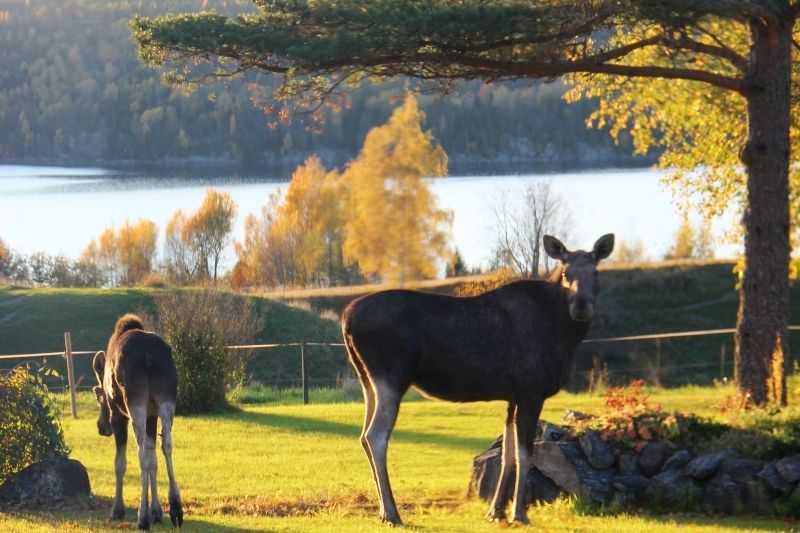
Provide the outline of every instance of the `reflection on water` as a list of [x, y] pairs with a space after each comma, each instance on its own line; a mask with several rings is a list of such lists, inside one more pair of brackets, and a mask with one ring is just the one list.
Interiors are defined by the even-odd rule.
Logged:
[[[239, 207], [234, 239], [241, 239], [245, 215], [258, 213], [270, 194], [286, 187], [286, 183], [262, 176], [209, 174], [195, 177], [112, 171], [102, 169], [14, 166], [0, 166], [0, 236], [12, 249], [28, 254], [39, 250], [74, 258], [107, 227], [145, 218], [154, 222], [162, 232], [170, 216], [179, 208], [191, 213], [200, 206], [205, 189], [212, 187], [230, 192]], [[452, 177], [434, 180], [433, 187], [441, 206], [454, 211], [454, 241], [468, 265], [487, 264], [492, 250], [491, 204], [501, 187], [512, 195], [521, 195], [529, 182], [550, 181], [553, 192], [566, 199], [574, 224], [567, 243], [569, 247], [586, 248], [604, 233], [615, 232], [619, 241], [632, 242], [641, 238], [649, 255], [656, 260], [667, 251], [680, 221], [670, 195], [660, 183], [661, 172], [641, 169], [538, 175]], [[732, 256], [735, 250], [719, 247], [718, 256]], [[234, 260], [230, 250], [227, 259], [228, 267]]]

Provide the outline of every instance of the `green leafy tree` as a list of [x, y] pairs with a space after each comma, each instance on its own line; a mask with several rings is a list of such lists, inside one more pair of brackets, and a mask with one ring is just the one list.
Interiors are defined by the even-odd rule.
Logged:
[[[156, 67], [176, 59], [182, 66], [194, 59], [212, 59], [212, 67], [171, 72], [167, 79], [181, 83], [197, 75], [225, 75], [237, 70], [259, 69], [284, 76], [278, 95], [314, 105], [337, 91], [343, 84], [368, 77], [384, 78], [401, 75], [442, 82], [445, 89], [456, 79], [502, 80], [528, 78], [552, 78], [573, 73], [618, 76], [622, 79], [673, 80], [663, 93], [665, 99], [687, 87], [697, 106], [676, 109], [669, 120], [675, 124], [700, 120], [704, 101], [719, 107], [725, 122], [710, 121], [703, 135], [729, 134], [737, 144], [743, 175], [745, 255], [737, 327], [737, 382], [758, 403], [785, 402], [785, 367], [788, 361], [789, 196], [790, 129], [793, 91], [792, 38], [800, 7], [798, 0], [701, 1], [687, 0], [604, 0], [589, 2], [574, 0], [492, 2], [435, 0], [372, 3], [365, 0], [279, 0], [255, 3], [259, 12], [232, 19], [213, 13], [132, 19], [131, 26], [141, 60]], [[638, 115], [634, 118], [647, 122], [651, 118]]]

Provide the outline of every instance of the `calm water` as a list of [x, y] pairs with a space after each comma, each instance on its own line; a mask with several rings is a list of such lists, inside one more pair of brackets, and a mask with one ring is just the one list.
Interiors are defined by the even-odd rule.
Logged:
[[[77, 258], [91, 239], [97, 237], [106, 227], [144, 218], [153, 221], [162, 233], [169, 218], [179, 208], [188, 213], [197, 210], [207, 187], [228, 191], [240, 207], [233, 238], [241, 240], [245, 215], [259, 212], [268, 195], [278, 189], [285, 190], [287, 184], [265, 178], [218, 176], [196, 179], [156, 177], [152, 175], [87, 168], [65, 168], [0, 165], [0, 236], [12, 250], [28, 254], [38, 251]], [[641, 239], [649, 256], [658, 260], [667, 250], [681, 221], [670, 194], [660, 182], [661, 173], [653, 170], [615, 170], [557, 174], [471, 177], [451, 177], [435, 180], [433, 185], [441, 206], [454, 211], [454, 240], [469, 266], [488, 262], [492, 249], [491, 208], [501, 189], [513, 195], [521, 194], [530, 182], [550, 182], [553, 191], [566, 200], [574, 225], [566, 242], [568, 247], [589, 248], [602, 233], [613, 232], [626, 243]], [[717, 257], [731, 257], [737, 250], [729, 246], [717, 248]], [[233, 264], [233, 250], [228, 250], [227, 265]]]

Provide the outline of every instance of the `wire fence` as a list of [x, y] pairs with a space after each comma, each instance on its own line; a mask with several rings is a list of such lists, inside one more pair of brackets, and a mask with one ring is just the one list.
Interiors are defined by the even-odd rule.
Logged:
[[[717, 329], [701, 330], [586, 339], [582, 344], [587, 345], [608, 344], [652, 340], [656, 342], [656, 360], [654, 365], [616, 368], [611, 370], [603, 369], [595, 360], [591, 370], [575, 372], [586, 377], [591, 388], [593, 379], [602, 374], [621, 374], [652, 373], [656, 369], [656, 380], [660, 371], [691, 368], [695, 369], [720, 367], [720, 374], [724, 375], [727, 360], [723, 344], [719, 363], [713, 362], [670, 364], [662, 365], [660, 361], [660, 340], [670, 339], [735, 334], [736, 328]], [[344, 378], [309, 378], [307, 368], [307, 347], [340, 348], [344, 347], [344, 343], [298, 341], [300, 342], [235, 345], [227, 346], [231, 350], [266, 350], [284, 348], [299, 348], [300, 377], [269, 380], [268, 384], [299, 384], [303, 392], [303, 404], [309, 403], [309, 389], [312, 384], [321, 385], [326, 384], [340, 386]], [[51, 357], [61, 357], [66, 361], [67, 371], [67, 389], [69, 390], [72, 415], [77, 419], [76, 391], [91, 388], [92, 384], [82, 385], [79, 379], [76, 383], [73, 360], [74, 356], [94, 355], [98, 351], [73, 351], [71, 333], [64, 332], [65, 346], [62, 351], [0, 355], [0, 361], [9, 360], [44, 359]], [[800, 331], [800, 326], [788, 326], [788, 331]]]

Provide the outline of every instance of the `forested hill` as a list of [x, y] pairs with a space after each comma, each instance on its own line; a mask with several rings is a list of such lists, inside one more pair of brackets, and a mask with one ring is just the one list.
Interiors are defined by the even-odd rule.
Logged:
[[[280, 163], [293, 166], [310, 154], [319, 154], [327, 164], [339, 164], [356, 154], [369, 128], [385, 122], [404, 87], [402, 82], [383, 86], [365, 85], [354, 92], [347, 112], [328, 111], [327, 124], [320, 134], [311, 134], [303, 121], [274, 126], [275, 118], [252, 106], [252, 86], [272, 83], [266, 78], [252, 73], [248, 78], [216, 83], [189, 96], [161, 85], [159, 73], [139, 66], [126, 22], [135, 12], [147, 15], [208, 9], [228, 14], [253, 10], [250, 0], [167, 0], [135, 1], [77, 0], [6, 0], [0, 4], [0, 162], [101, 164], [159, 162], [193, 159], [242, 163], [249, 166]], [[494, 168], [521, 163], [541, 168], [570, 168], [635, 164], [628, 147], [615, 147], [606, 132], [590, 131], [583, 126], [592, 104], [566, 104], [560, 99], [563, 89], [559, 84], [497, 84], [489, 86], [473, 81], [445, 98], [427, 97], [420, 102], [428, 115], [428, 125], [450, 156], [452, 169], [484, 164]]]

